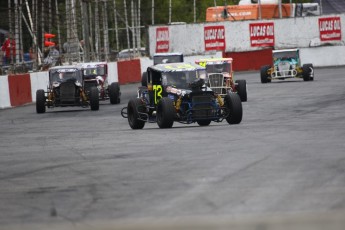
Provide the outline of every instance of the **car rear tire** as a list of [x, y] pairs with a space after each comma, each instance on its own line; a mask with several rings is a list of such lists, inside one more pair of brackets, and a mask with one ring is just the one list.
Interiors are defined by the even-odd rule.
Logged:
[[266, 83], [271, 82], [271, 79], [268, 79], [269, 75], [267, 72], [271, 67], [268, 65], [261, 67], [260, 75], [261, 77], [261, 83]]
[[142, 86], [148, 87], [147, 86], [147, 72], [143, 72], [142, 75], [141, 82]]
[[139, 98], [135, 98], [129, 100], [127, 108], [128, 122], [131, 128], [134, 129], [143, 129], [143, 128], [145, 125], [145, 121], [141, 120], [139, 120], [140, 117], [139, 112], [145, 113], [145, 105], [143, 101]]
[[89, 97], [90, 102], [90, 106], [92, 111], [100, 110], [99, 109], [99, 93], [98, 88], [94, 87], [91, 87], [90, 90], [90, 95], [89, 93], [90, 99]]
[[246, 80], [237, 80], [235, 81], [236, 85], [236, 90], [238, 94], [239, 95], [242, 102], [246, 102], [247, 100], [247, 85]]
[[162, 98], [161, 98], [157, 105], [157, 123], [160, 128], [170, 128], [173, 126], [174, 120], [176, 113], [175, 106], [174, 108], [173, 102], [170, 98], [164, 97]]
[[201, 126], [206, 126], [210, 125], [211, 121], [212, 120], [201, 120], [197, 121], [198, 125]]
[[227, 94], [224, 98], [224, 103], [227, 110], [229, 114], [228, 115], [226, 118], [227, 122], [230, 124], [239, 124], [242, 120], [243, 111], [242, 107], [242, 103], [240, 98], [239, 95], [238, 95], [234, 93], [229, 93], [231, 94]]
[[118, 83], [117, 82], [113, 82], [109, 87], [109, 93], [110, 103], [112, 104], [116, 104], [120, 103], [120, 87]]
[[313, 65], [311, 64], [305, 64], [302, 66], [303, 76], [303, 80], [306, 81], [312, 81], [314, 78], [315, 77], [311, 75], [314, 75], [312, 74], [313, 70]]
[[46, 111], [46, 107], [45, 105], [46, 99], [44, 90], [40, 89], [36, 91], [36, 112], [39, 113], [45, 113]]

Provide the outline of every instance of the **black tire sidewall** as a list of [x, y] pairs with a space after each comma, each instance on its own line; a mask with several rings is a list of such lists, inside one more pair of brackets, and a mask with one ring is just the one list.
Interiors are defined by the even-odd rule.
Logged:
[[144, 112], [144, 105], [140, 98], [133, 98], [135, 99], [130, 99], [127, 106], [128, 122], [131, 128], [134, 129], [142, 129], [145, 125], [145, 121], [139, 120], [140, 117], [139, 116], [138, 110], [140, 110], [140, 112]]
[[98, 88], [94, 87], [91, 87], [90, 89], [90, 93], [89, 97], [91, 110], [94, 111], [99, 110], [99, 95]]
[[46, 111], [45, 101], [46, 102], [45, 94], [44, 90], [41, 89], [36, 91], [36, 112], [39, 113], [45, 113]]
[[162, 97], [164, 98], [161, 98], [157, 105], [157, 123], [160, 128], [170, 128], [173, 126], [174, 120], [176, 113], [175, 108], [171, 99], [166, 97]]
[[266, 66], [262, 66], [260, 71], [261, 83], [267, 83], [271, 81], [268, 79], [268, 75], [267, 72], [271, 67], [267, 65]]
[[246, 102], [247, 100], [247, 87], [246, 80], [236, 80], [235, 83], [237, 83], [236, 88], [238, 95], [239, 95], [242, 102]]
[[113, 104], [118, 104], [120, 101], [120, 87], [118, 83], [117, 82], [113, 82], [109, 87], [109, 95], [110, 103]]
[[226, 108], [229, 113], [226, 119], [229, 124], [239, 124], [242, 120], [243, 112], [241, 99], [240, 99], [239, 95], [238, 95], [234, 93], [229, 93], [231, 94], [227, 94], [224, 98], [224, 104]]

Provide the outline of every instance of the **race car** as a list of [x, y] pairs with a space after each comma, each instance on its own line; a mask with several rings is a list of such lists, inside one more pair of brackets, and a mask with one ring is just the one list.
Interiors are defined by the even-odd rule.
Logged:
[[272, 52], [273, 62], [273, 66], [267, 65], [261, 67], [260, 73], [261, 83], [268, 83], [274, 80], [284, 80], [290, 78], [303, 78], [304, 81], [314, 81], [314, 71], [313, 64], [310, 63], [301, 65], [299, 53], [299, 49], [285, 49], [283, 50], [275, 50]]
[[61, 107], [72, 106], [89, 107], [93, 110], [99, 110], [99, 92], [96, 86], [85, 88], [84, 78], [83, 71], [76, 66], [58, 66], [50, 68], [48, 71], [49, 75], [49, 84], [46, 92], [42, 89], [36, 90], [36, 113], [45, 113], [47, 108]]
[[171, 128], [175, 121], [185, 124], [191, 124], [196, 122], [200, 126], [207, 126], [212, 122], [221, 122], [225, 120], [230, 124], [239, 124], [242, 120], [242, 103], [238, 94], [230, 93], [223, 97], [215, 92], [204, 83], [208, 81], [206, 69], [199, 65], [184, 62], [180, 63], [158, 64], [147, 68], [147, 77], [148, 86], [142, 86], [138, 88], [138, 97], [130, 100], [127, 106], [122, 109], [121, 113], [123, 117], [128, 119], [129, 126], [133, 129], [142, 129], [146, 122], [150, 122], [157, 123], [160, 128]]
[[108, 66], [106, 62], [90, 62], [86, 63], [81, 63], [77, 66], [83, 69], [84, 79], [84, 84], [86, 89], [87, 89], [94, 86], [98, 88], [99, 92], [99, 99], [102, 100], [106, 100], [110, 99], [110, 103], [112, 104], [116, 104], [120, 103], [120, 99], [121, 95], [120, 87], [118, 82], [114, 82], [109, 85], [108, 82]]
[[[184, 61], [184, 57], [182, 53], [157, 53], [153, 55], [153, 65], [168, 63], [179, 63]], [[147, 73], [145, 70], [142, 75], [142, 81], [141, 79], [142, 86], [147, 86]]]
[[208, 83], [211, 89], [222, 96], [224, 96], [230, 93], [237, 93], [240, 97], [242, 102], [247, 102], [247, 87], [246, 80], [238, 80], [234, 81], [234, 73], [232, 69], [232, 64], [233, 58], [211, 58], [209, 59], [203, 59], [195, 61], [195, 63], [204, 67], [205, 67], [208, 74]]

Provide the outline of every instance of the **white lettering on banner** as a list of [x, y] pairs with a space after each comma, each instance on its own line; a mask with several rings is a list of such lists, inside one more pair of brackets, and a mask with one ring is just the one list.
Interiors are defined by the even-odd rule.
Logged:
[[159, 30], [161, 31], [156, 31], [158, 32], [156, 41], [158, 42], [163, 41], [169, 41], [169, 34], [168, 30]]
[[273, 36], [274, 34], [274, 29], [273, 25], [262, 25], [264, 26], [258, 25], [260, 26], [253, 26], [252, 25], [251, 30], [250, 32], [252, 37], [267, 36]]
[[263, 44], [272, 43], [275, 41], [272, 39], [265, 38], [267, 39], [252, 40], [252, 45], [257, 44]]
[[207, 48], [222, 47], [224, 47], [224, 42], [214, 42], [212, 43], [208, 43], [204, 46]]
[[335, 20], [330, 20], [320, 21], [320, 30], [321, 32], [326, 31], [341, 30], [340, 19], [333, 19]]
[[223, 28], [218, 28], [220, 29], [209, 29], [205, 30], [205, 40], [211, 40], [224, 39], [225, 37], [225, 32]]
[[330, 34], [323, 34], [322, 33], [321, 38], [326, 39], [340, 38], [341, 37], [341, 33], [338, 33], [334, 32]]

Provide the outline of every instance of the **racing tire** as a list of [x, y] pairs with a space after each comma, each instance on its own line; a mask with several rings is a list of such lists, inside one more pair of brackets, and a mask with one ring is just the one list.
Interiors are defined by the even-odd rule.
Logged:
[[201, 126], [206, 126], [210, 125], [211, 121], [212, 120], [201, 120], [197, 121], [198, 125]]
[[240, 98], [238, 94], [232, 93], [228, 94], [224, 97], [224, 104], [229, 114], [228, 115], [226, 118], [226, 121], [230, 124], [239, 124], [242, 120], [243, 112], [242, 103]]
[[131, 128], [134, 129], [143, 129], [143, 128], [145, 125], [145, 121], [141, 120], [139, 120], [140, 117], [139, 112], [141, 112], [145, 113], [145, 105], [143, 101], [139, 98], [134, 98], [129, 100], [127, 108], [128, 122]]
[[313, 65], [311, 64], [305, 64], [302, 66], [303, 76], [303, 80], [306, 81], [313, 81], [314, 77], [313, 75], [312, 77], [313, 73]]
[[271, 79], [268, 79], [269, 76], [267, 72], [271, 67], [268, 65], [264, 66], [262, 66], [260, 71], [261, 83], [267, 83], [271, 82]]
[[147, 77], [147, 72], [143, 72], [142, 75], [141, 81], [141, 85], [147, 87], [147, 81], [148, 75]]
[[90, 90], [89, 98], [91, 110], [94, 111], [100, 110], [99, 109], [99, 93], [98, 88], [95, 87], [91, 87]]
[[46, 99], [44, 90], [40, 89], [36, 91], [36, 112], [39, 113], [45, 113], [46, 111], [46, 107], [45, 105]]
[[239, 95], [242, 102], [246, 102], [247, 100], [247, 85], [246, 80], [237, 80], [235, 81], [236, 85], [235, 87], [238, 94]]
[[109, 87], [109, 93], [110, 103], [112, 104], [116, 104], [120, 103], [120, 87], [118, 83], [117, 82], [113, 82]]
[[170, 128], [173, 126], [175, 115], [176, 117], [176, 112], [173, 102], [170, 98], [164, 97], [160, 99], [157, 105], [157, 116], [156, 114], [157, 119], [157, 123], [160, 128]]

